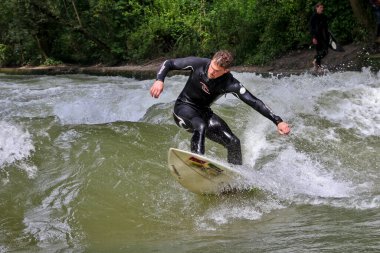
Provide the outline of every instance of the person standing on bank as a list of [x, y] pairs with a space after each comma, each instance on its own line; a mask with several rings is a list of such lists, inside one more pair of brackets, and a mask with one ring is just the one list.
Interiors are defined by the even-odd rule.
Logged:
[[158, 98], [163, 91], [165, 78], [169, 71], [174, 70], [190, 70], [190, 75], [184, 88], [177, 99], [174, 108], [173, 116], [177, 125], [185, 129], [193, 134], [191, 141], [191, 152], [203, 155], [205, 152], [205, 137], [222, 145], [227, 149], [228, 153], [227, 158], [229, 163], [240, 165], [242, 164], [242, 157], [240, 140], [233, 134], [227, 123], [212, 111], [210, 107], [212, 103], [224, 94], [231, 93], [273, 122], [277, 127], [280, 134], [288, 134], [290, 130], [289, 126], [280, 117], [276, 115], [260, 100], [254, 96], [237, 80], [233, 76], [228, 69], [232, 66], [233, 57], [229, 51], [222, 50], [215, 53], [212, 59], [195, 57], [189, 57], [165, 60], [157, 73], [157, 77], [150, 90], [151, 97]]
[[329, 38], [328, 25], [327, 18], [324, 13], [324, 5], [320, 2], [315, 5], [315, 11], [312, 16], [310, 20], [310, 31], [312, 38], [312, 42], [316, 47], [316, 54], [313, 61], [314, 69], [315, 71], [319, 71], [321, 68], [321, 61], [328, 53], [329, 42]]
[[374, 40], [378, 43], [380, 43], [380, 0], [369, 0], [369, 1], [373, 8], [376, 19], [376, 26], [377, 24], [376, 31], [376, 40]]

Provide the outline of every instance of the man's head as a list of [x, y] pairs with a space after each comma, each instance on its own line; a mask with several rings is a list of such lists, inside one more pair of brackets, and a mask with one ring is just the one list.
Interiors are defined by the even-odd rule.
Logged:
[[315, 5], [315, 9], [316, 13], [321, 14], [322, 14], [324, 10], [324, 6], [323, 3], [319, 2]]
[[229, 51], [223, 50], [216, 52], [212, 58], [208, 70], [207, 74], [209, 79], [214, 79], [219, 77], [228, 72], [229, 72], [229, 68], [232, 66], [233, 58], [232, 54]]

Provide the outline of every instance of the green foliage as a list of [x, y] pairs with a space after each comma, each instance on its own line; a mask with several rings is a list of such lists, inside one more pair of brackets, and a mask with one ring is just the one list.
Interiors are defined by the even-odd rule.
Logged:
[[62, 62], [58, 60], [55, 60], [51, 58], [47, 58], [43, 63], [43, 65], [48, 66], [54, 66], [62, 64]]
[[[47, 0], [42, 2], [37, 0], [8, 0], [0, 2], [0, 45], [0, 64], [4, 65], [47, 64], [55, 64], [59, 62], [86, 64], [101, 63], [114, 64], [126, 62], [137, 62], [160, 57], [180, 57], [190, 55], [209, 57], [218, 49], [228, 49], [236, 54], [236, 64], [262, 64], [290, 50], [308, 47], [311, 41], [308, 24], [316, 0], [242, 0], [238, 1], [224, 0], [213, 1], [199, 0], [87, 0], [80, 1], [72, 0]], [[364, 40], [368, 38], [367, 31], [355, 22], [349, 1], [332, 0], [325, 3], [325, 13], [330, 19], [329, 24], [332, 31], [341, 43], [349, 43], [355, 40]]]
[[156, 1], [156, 5], [151, 10], [151, 14], [145, 23], [143, 23], [132, 32], [128, 44], [128, 48], [132, 60], [145, 59], [149, 59], [168, 54], [172, 56], [183, 56], [189, 54], [197, 54], [201, 53], [200, 46], [201, 48], [202, 24], [202, 12], [202, 3], [198, 3], [194, 1], [186, 0], [181, 1]]
[[329, 28], [336, 38], [342, 43], [347, 43], [352, 42], [355, 38], [355, 34], [360, 33], [361, 26], [356, 23], [352, 14], [351, 6], [349, 1], [332, 0], [326, 4], [325, 9], [325, 13], [329, 19]]
[[10, 54], [9, 49], [6, 45], [2, 44], [0, 44], [0, 67], [3, 66], [7, 65], [7, 64], [10, 59]]

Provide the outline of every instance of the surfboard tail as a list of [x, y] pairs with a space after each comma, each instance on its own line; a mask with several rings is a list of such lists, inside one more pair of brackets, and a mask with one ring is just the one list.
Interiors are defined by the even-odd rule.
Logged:
[[343, 52], [345, 51], [343, 47], [339, 44], [331, 32], [329, 30], [329, 47], [333, 50], [339, 52]]
[[180, 184], [191, 192], [199, 194], [219, 194], [231, 190], [231, 186], [239, 179], [239, 175], [230, 168], [204, 156], [186, 151], [173, 148], [170, 148], [168, 154], [168, 163], [171, 173]]

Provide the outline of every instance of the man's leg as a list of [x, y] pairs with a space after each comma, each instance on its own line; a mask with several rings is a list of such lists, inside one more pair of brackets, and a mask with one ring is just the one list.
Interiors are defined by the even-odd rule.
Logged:
[[206, 132], [206, 137], [213, 141], [217, 142], [227, 148], [228, 154], [228, 162], [233, 164], [240, 165], [242, 164], [242, 157], [240, 141], [232, 132], [228, 126], [225, 121], [215, 114], [213, 114], [209, 120], [208, 125]]
[[202, 154], [202, 156], [205, 152], [205, 138], [206, 124], [204, 120], [200, 117], [194, 117], [191, 121], [193, 129], [193, 135], [191, 139], [191, 150], [193, 153]]
[[328, 42], [320, 41], [316, 46], [316, 51], [317, 53], [314, 58], [315, 58], [316, 64], [319, 69], [321, 66], [321, 62], [324, 57], [328, 54]]
[[173, 116], [175, 121], [177, 125], [187, 130], [188, 131], [193, 133], [191, 140], [191, 152], [199, 154], [205, 154], [205, 133], [207, 125], [205, 120], [203, 119], [201, 113], [196, 110], [190, 106], [185, 104], [176, 104], [174, 110]]

